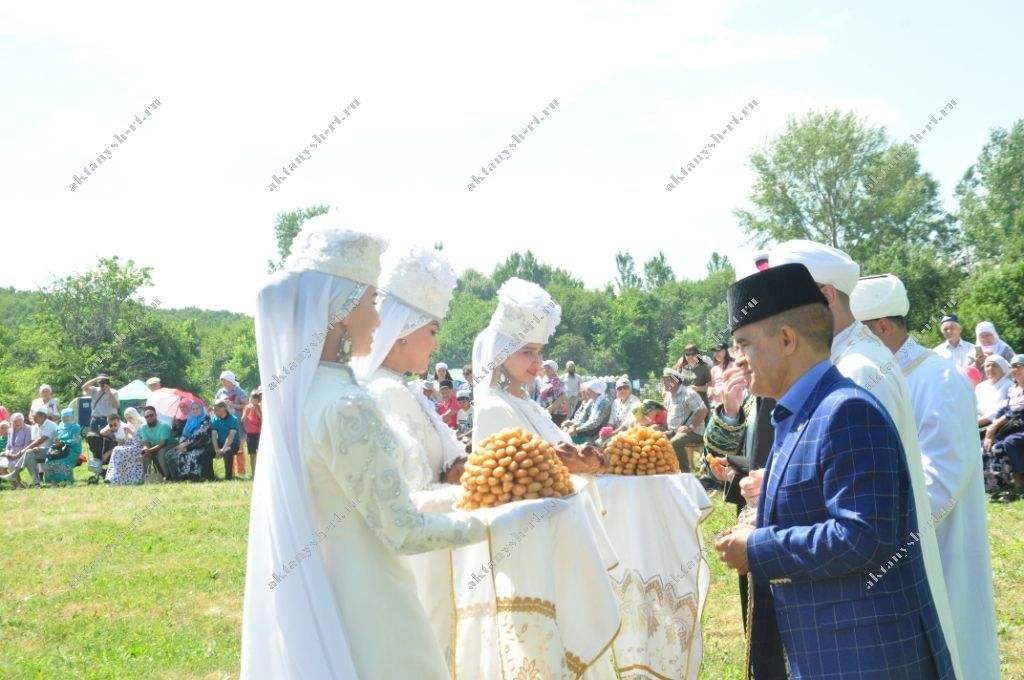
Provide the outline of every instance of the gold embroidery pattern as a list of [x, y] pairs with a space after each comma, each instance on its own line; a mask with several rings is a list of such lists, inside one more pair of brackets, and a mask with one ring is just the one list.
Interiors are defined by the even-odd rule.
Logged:
[[[698, 628], [698, 601], [695, 593], [688, 593], [681, 597], [676, 595], [673, 585], [665, 586], [660, 575], [655, 575], [645, 581], [637, 570], [626, 570], [622, 576], [622, 580], [612, 579], [614, 589], [619, 598], [623, 630], [629, 632], [627, 639], [659, 639], [663, 649], [690, 650]], [[678, 666], [682, 659], [660, 659], [667, 667]]]
[[527, 659], [522, 667], [517, 668], [511, 678], [511, 680], [545, 680], [541, 672], [541, 671], [533, 660]]
[[497, 612], [523, 612], [534, 613], [542, 615], [552, 619], [556, 619], [556, 609], [554, 603], [538, 598], [519, 598], [517, 597], [505, 598], [500, 597], [496, 599]]
[[470, 605], [465, 607], [461, 607], [457, 609], [457, 615], [459, 619], [481, 617], [491, 617], [495, 616], [496, 612], [494, 604], [489, 602], [483, 602]]
[[566, 649], [565, 654], [566, 661], [573, 676], [578, 678], [587, 669], [588, 665], [584, 660], [567, 650]]

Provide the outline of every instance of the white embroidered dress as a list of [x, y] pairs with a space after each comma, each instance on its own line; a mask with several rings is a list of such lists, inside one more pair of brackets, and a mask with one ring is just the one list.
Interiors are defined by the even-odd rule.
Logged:
[[[322, 362], [316, 370], [304, 415], [303, 452], [309, 472], [316, 527], [330, 527], [319, 547], [337, 609], [341, 613], [359, 678], [448, 678], [450, 674], [417, 595], [412, 574], [399, 553], [410, 554], [475, 543], [486, 538], [486, 527], [478, 519], [463, 515], [433, 515], [417, 512], [400, 469], [401, 454], [372, 397], [358, 385], [347, 367]], [[339, 521], [338, 516], [354, 508], [356, 512]]]

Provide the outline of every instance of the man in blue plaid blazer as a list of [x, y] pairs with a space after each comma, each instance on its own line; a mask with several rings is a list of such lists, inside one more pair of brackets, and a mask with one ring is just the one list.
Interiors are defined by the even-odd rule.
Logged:
[[[896, 428], [880, 403], [868, 392], [841, 375], [829, 361], [833, 323], [824, 298], [803, 264], [790, 264], [765, 270], [737, 282], [729, 290], [729, 310], [743, 308], [751, 296], [759, 300], [752, 314], [731, 321], [738, 366], [749, 373], [751, 393], [779, 400], [772, 416], [777, 435], [766, 468], [764, 489], [759, 500], [756, 528], [733, 527], [715, 543], [721, 559], [741, 573], [750, 572], [757, 584], [770, 584], [773, 605], [759, 615], [775, 616], [791, 677], [823, 679], [898, 678], [902, 680], [955, 678], [915, 538], [918, 525], [905, 455]], [[754, 602], [751, 649], [757, 651], [759, 609]], [[766, 680], [753, 658], [754, 679]]]

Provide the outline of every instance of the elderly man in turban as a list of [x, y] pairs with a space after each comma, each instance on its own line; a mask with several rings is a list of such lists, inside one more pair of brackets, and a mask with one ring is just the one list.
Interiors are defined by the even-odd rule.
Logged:
[[907, 382], [915, 415], [930, 503], [929, 512], [934, 525], [951, 609], [957, 612], [954, 622], [961, 667], [969, 670], [971, 679], [992, 680], [999, 678], [999, 659], [987, 516], [973, 391], [967, 378], [948, 360], [920, 346], [907, 332], [908, 297], [903, 282], [892, 274], [861, 278], [851, 297], [851, 308], [855, 317], [869, 328], [894, 355]]
[[[772, 414], [777, 434], [765, 471], [765, 490], [760, 495], [756, 527], [738, 526], [724, 532], [714, 545], [722, 560], [740, 573], [750, 573], [756, 584], [769, 584], [773, 603], [765, 608], [754, 602], [750, 629], [755, 677], [759, 677], [756, 651], [771, 641], [760, 640], [766, 617], [774, 617], [791, 677], [849, 679], [895, 677], [910, 679], [955, 678], [952, 664], [925, 575], [921, 552], [913, 545], [918, 525], [908, 466], [899, 432], [877, 398], [845, 377], [829, 362], [834, 324], [826, 297], [803, 265], [791, 264], [773, 267], [736, 282], [727, 292], [737, 365], [749, 374], [750, 393], [778, 400]], [[888, 571], [868, 589], [868, 577], [888, 559]], [[759, 302], [743, 317], [733, 313], [753, 297]]]
[[[881, 403], [895, 424], [906, 452], [915, 504], [921, 517], [920, 549], [923, 554], [928, 581], [957, 676], [962, 678], [954, 628], [933, 522], [927, 521], [927, 510], [930, 506], [913, 409], [907, 384], [892, 353], [877, 339], [865, 325], [855, 319], [850, 307], [850, 296], [857, 284], [861, 268], [846, 253], [833, 247], [806, 240], [791, 240], [778, 245], [769, 252], [766, 266], [770, 268], [789, 263], [799, 263], [806, 267], [826, 299], [833, 318], [833, 338], [831, 348], [831, 360], [841, 374], [872, 393]], [[748, 314], [758, 306], [751, 308], [748, 301], [743, 301], [742, 312], [736, 315]], [[746, 485], [749, 493], [757, 495], [759, 488], [756, 483]]]

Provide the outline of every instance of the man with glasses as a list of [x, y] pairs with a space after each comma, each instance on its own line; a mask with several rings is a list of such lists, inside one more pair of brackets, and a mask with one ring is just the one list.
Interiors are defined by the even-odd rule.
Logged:
[[633, 410], [641, 401], [633, 394], [631, 384], [627, 375], [623, 375], [616, 381], [615, 392], [616, 398], [612, 406], [612, 412], [608, 424], [616, 431], [624, 429], [633, 419]]
[[177, 479], [177, 452], [173, 449], [174, 443], [169, 425], [158, 421], [156, 411], [153, 406], [145, 406], [144, 415], [145, 422], [140, 431], [144, 446], [142, 453], [145, 461], [155, 461], [158, 470], [167, 481], [173, 481]]

